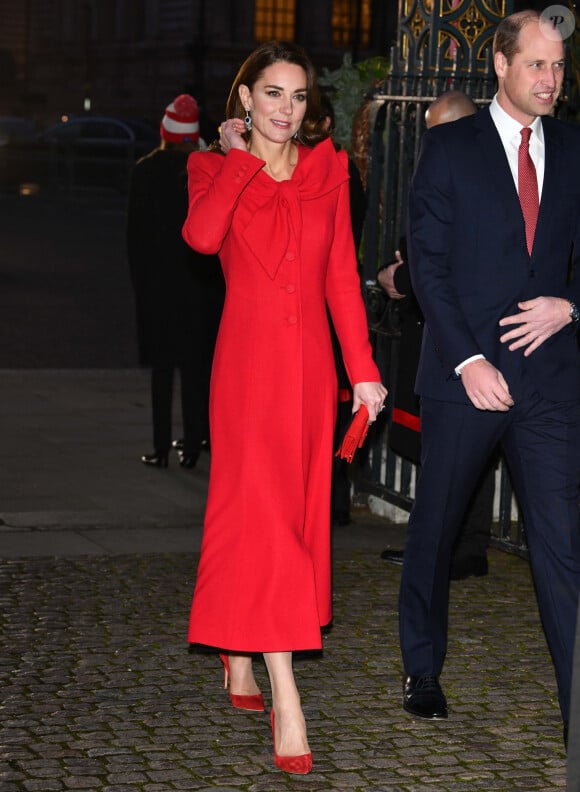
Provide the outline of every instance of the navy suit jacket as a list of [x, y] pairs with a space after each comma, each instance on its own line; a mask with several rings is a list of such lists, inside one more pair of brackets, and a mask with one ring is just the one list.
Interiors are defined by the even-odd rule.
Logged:
[[556, 401], [580, 399], [580, 357], [576, 336], [576, 325], [570, 324], [548, 339], [526, 359], [522, 350], [511, 351], [498, 338], [510, 328], [499, 328], [500, 318], [520, 312], [516, 303], [540, 296], [564, 297], [580, 304], [580, 271], [574, 279], [574, 271], [580, 261], [580, 128], [548, 117], [542, 119], [545, 142], [545, 170], [541, 202], [532, 255], [527, 253], [524, 223], [518, 196], [503, 146], [487, 107], [471, 116], [432, 128], [426, 133], [410, 191], [408, 233], [409, 262], [414, 290], [425, 317], [426, 323], [416, 385], [418, 394], [441, 400], [470, 403], [454, 368], [465, 359], [481, 353], [504, 374], [515, 401], [532, 387], [545, 399]]

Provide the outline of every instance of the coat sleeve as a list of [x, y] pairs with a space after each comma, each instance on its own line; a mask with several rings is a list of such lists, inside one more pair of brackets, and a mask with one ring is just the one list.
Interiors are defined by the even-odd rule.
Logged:
[[190, 155], [188, 162], [188, 175], [189, 209], [182, 233], [185, 240], [190, 246], [201, 253], [214, 254], [219, 251], [231, 225], [233, 214], [237, 206], [240, 196], [256, 174], [264, 166], [264, 161], [246, 152], [232, 149], [224, 156], [218, 153], [202, 152], [195, 152]]
[[339, 340], [345, 365], [351, 384], [362, 382], [381, 382], [379, 370], [373, 360], [369, 339], [367, 317], [362, 297], [352, 232], [348, 182], [344, 182], [339, 188], [333, 243], [330, 253], [326, 282], [326, 296], [333, 323]]
[[454, 189], [451, 176], [451, 160], [435, 129], [424, 134], [422, 151], [412, 182], [409, 199], [408, 229], [407, 238], [410, 271], [413, 289], [440, 358], [449, 376], [454, 376], [455, 367], [471, 356], [482, 352], [470, 329], [462, 308], [461, 302], [453, 286], [452, 258], [454, 245], [453, 232], [455, 219], [453, 202], [461, 200]]

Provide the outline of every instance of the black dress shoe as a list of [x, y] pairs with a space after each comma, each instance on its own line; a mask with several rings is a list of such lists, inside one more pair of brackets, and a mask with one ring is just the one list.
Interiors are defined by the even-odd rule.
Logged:
[[166, 468], [168, 467], [168, 454], [161, 454], [157, 452], [152, 453], [154, 454], [147, 454], [142, 456], [141, 459], [142, 463], [151, 467]]
[[430, 675], [408, 676], [404, 679], [403, 691], [403, 708], [411, 714], [422, 718], [435, 720], [448, 718], [447, 704], [445, 697], [436, 676]]
[[173, 448], [178, 451], [183, 451], [184, 447], [184, 438], [178, 438], [180, 439], [173, 440], [172, 443], [172, 448]]
[[199, 455], [187, 455], [180, 451], [179, 457], [180, 461], [179, 462], [180, 466], [187, 469], [193, 469], [197, 463]]
[[400, 550], [395, 550], [387, 549], [381, 553], [381, 558], [399, 566], [402, 566], [404, 557], [404, 551]]
[[452, 561], [450, 569], [450, 580], [461, 580], [471, 576], [484, 576], [488, 574], [488, 562], [486, 556], [475, 556]]

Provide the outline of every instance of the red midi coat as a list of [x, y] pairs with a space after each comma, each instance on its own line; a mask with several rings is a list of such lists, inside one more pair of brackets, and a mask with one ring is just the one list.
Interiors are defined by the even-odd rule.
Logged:
[[183, 230], [184, 240], [201, 253], [219, 253], [226, 282], [226, 298], [213, 363], [210, 400], [211, 470], [202, 548], [190, 619], [189, 641], [241, 652], [288, 651], [321, 647], [320, 626], [331, 621], [330, 526], [330, 493], [333, 434], [337, 402], [337, 383], [326, 308], [328, 302], [351, 382], [381, 380], [372, 358], [351, 230], [347, 158], [327, 140], [312, 149], [299, 145], [299, 161], [290, 180], [276, 182], [263, 171], [264, 161], [246, 152], [231, 150], [226, 156], [209, 152], [193, 153], [188, 160], [190, 206]]

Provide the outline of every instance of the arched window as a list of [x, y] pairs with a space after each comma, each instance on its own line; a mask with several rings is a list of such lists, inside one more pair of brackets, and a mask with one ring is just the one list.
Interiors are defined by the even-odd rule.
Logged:
[[364, 49], [369, 46], [371, 19], [371, 0], [333, 0], [332, 9], [332, 37], [333, 45], [340, 48], [360, 47]]
[[294, 40], [295, 34], [296, 6], [295, 0], [256, 0], [255, 5], [254, 33], [256, 41], [261, 42], [268, 41], [272, 39]]

